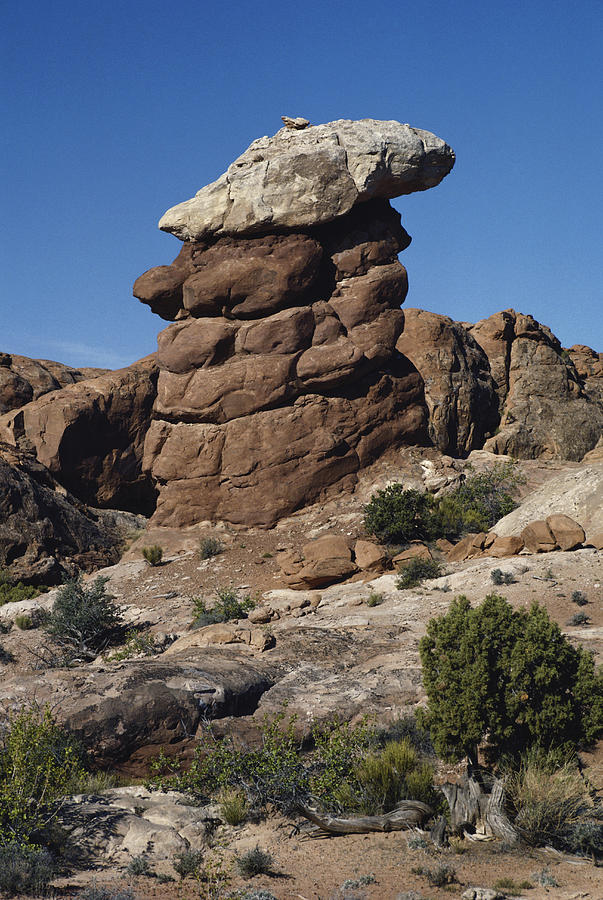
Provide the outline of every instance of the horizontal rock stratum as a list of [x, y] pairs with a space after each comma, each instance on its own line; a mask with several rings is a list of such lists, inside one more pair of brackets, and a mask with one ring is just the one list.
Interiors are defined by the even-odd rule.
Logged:
[[434, 134], [398, 122], [369, 119], [354, 121], [343, 119], [299, 131], [283, 128], [272, 137], [259, 138], [236, 160], [218, 180], [203, 188], [192, 198], [169, 209], [160, 220], [159, 227], [183, 240], [194, 241], [213, 235], [243, 235], [282, 229], [296, 229], [329, 222], [349, 212], [357, 204], [376, 198], [392, 198], [436, 186], [452, 169], [455, 159], [452, 149]]

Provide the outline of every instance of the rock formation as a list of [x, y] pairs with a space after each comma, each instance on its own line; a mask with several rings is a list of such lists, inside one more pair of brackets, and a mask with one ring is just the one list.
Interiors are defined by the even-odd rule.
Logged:
[[48, 392], [103, 374], [108, 370], [90, 368], [76, 369], [54, 361], [33, 359], [15, 354], [0, 353], [0, 414], [16, 409]]
[[429, 435], [434, 445], [443, 452], [455, 456], [462, 456], [483, 446], [485, 438], [497, 427], [499, 420], [496, 386], [491, 375], [488, 358], [473, 336], [460, 324], [447, 317], [417, 309], [405, 309], [404, 330], [397, 342], [397, 349], [411, 360], [423, 378], [425, 389], [425, 398], [429, 413]]
[[563, 351], [559, 342], [549, 329], [532, 318], [510, 309], [492, 316], [467, 328], [488, 356], [500, 403], [500, 431], [485, 443], [484, 450], [526, 458], [544, 457], [579, 460], [596, 445], [603, 431], [603, 405], [585, 391], [569, 354]]
[[156, 393], [157, 368], [153, 354], [127, 368], [106, 373], [89, 380], [69, 384], [60, 390], [53, 390], [0, 417], [0, 439], [19, 448], [34, 451], [37, 458], [61, 484], [82, 501], [95, 507], [119, 508], [136, 512], [150, 512], [154, 506], [154, 491], [148, 479], [141, 471], [143, 446]]
[[181, 526], [207, 518], [265, 525], [322, 496], [331, 485], [352, 486], [356, 473], [390, 447], [427, 441], [422, 380], [409, 359], [395, 349], [405, 319], [400, 308], [407, 291], [407, 275], [396, 255], [411, 242], [386, 198], [434, 186], [449, 172], [455, 159], [449, 147], [434, 136], [393, 122], [340, 121], [299, 131], [283, 129], [273, 138], [259, 139], [214, 183], [164, 215], [159, 226], [187, 241], [173, 264], [152, 269], [137, 280], [133, 293], [171, 324], [159, 337], [158, 362], [160, 370], [154, 420], [146, 439], [144, 465], [160, 488], [155, 523]]
[[91, 510], [63, 489], [45, 468], [32, 455], [0, 442], [0, 568], [9, 567], [12, 577], [32, 583], [54, 584], [62, 575], [82, 569], [88, 571], [117, 561], [119, 554], [118, 546], [123, 538], [123, 529], [116, 517], [98, 510]]

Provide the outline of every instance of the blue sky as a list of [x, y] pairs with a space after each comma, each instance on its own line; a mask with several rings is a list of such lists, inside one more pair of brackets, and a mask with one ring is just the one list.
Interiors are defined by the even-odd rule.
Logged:
[[147, 268], [172, 261], [181, 243], [155, 228], [161, 213], [214, 179], [257, 137], [278, 131], [281, 114], [302, 115], [317, 123], [343, 118], [397, 119], [437, 133], [456, 149], [455, 170], [438, 188], [394, 201], [414, 242], [400, 257], [409, 270], [410, 289], [406, 304], [446, 314], [460, 321], [474, 321], [511, 306], [551, 327], [565, 346], [581, 342], [603, 351], [601, 219], [603, 126], [601, 82], [603, 6], [599, 0], [513, 0], [328, 2], [158, 2], [154, 0], [26, 2], [4, 6], [2, 45], [3, 138], [2, 339], [0, 350], [84, 365], [122, 366], [154, 350], [162, 321], [130, 296], [132, 283]]

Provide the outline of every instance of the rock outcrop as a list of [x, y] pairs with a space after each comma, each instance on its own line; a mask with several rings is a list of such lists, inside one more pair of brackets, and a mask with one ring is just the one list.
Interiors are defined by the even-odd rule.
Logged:
[[443, 452], [455, 456], [461, 456], [482, 447], [485, 439], [499, 425], [498, 399], [487, 356], [472, 335], [460, 324], [445, 316], [418, 309], [405, 309], [404, 330], [397, 342], [397, 349], [410, 359], [421, 375], [425, 386], [425, 398], [429, 413], [429, 435], [434, 445]]
[[282, 129], [274, 138], [257, 140], [218, 182], [164, 215], [159, 226], [187, 240], [173, 265], [154, 268], [137, 279], [133, 293], [171, 324], [159, 337], [158, 362], [160, 370], [154, 416], [145, 445], [144, 466], [160, 489], [155, 524], [179, 526], [210, 518], [264, 526], [321, 497], [333, 486], [351, 487], [358, 471], [391, 447], [428, 441], [422, 379], [408, 358], [395, 349], [405, 319], [400, 307], [407, 293], [407, 275], [396, 255], [411, 242], [386, 198], [436, 185], [453, 166], [453, 151], [432, 135], [402, 125], [366, 120], [356, 123], [342, 121], [296, 131]]
[[351, 211], [353, 206], [374, 198], [391, 198], [436, 186], [451, 171], [455, 158], [451, 148], [433, 134], [398, 122], [365, 119], [359, 121], [339, 120], [322, 125], [308, 127], [300, 131], [283, 128], [275, 136], [256, 139], [217, 181], [201, 189], [194, 197], [168, 210], [160, 221], [160, 228], [188, 241], [197, 241], [213, 235], [245, 235], [282, 229], [299, 229], [329, 222]]
[[90, 509], [63, 489], [45, 468], [32, 455], [0, 442], [0, 567], [8, 567], [13, 578], [32, 583], [53, 584], [66, 574], [72, 574], [79, 569], [89, 571], [117, 561], [120, 555], [118, 547], [123, 538], [123, 530], [117, 518], [103, 511]]
[[126, 368], [114, 371], [52, 391], [0, 417], [0, 439], [16, 447], [35, 452], [36, 457], [65, 488], [85, 503], [95, 507], [107, 507], [150, 513], [154, 507], [155, 491], [141, 469], [144, 442], [156, 393], [157, 369], [155, 359], [152, 355]]
[[500, 431], [484, 443], [485, 450], [526, 458], [560, 458], [579, 461], [596, 445], [603, 432], [603, 405], [585, 391], [571, 359], [552, 332], [528, 315], [523, 315], [511, 309], [491, 316], [467, 328], [488, 356], [500, 403]]
[[0, 414], [16, 409], [48, 392], [103, 374], [108, 370], [87, 368], [76, 369], [54, 361], [33, 359], [15, 354], [0, 353]]

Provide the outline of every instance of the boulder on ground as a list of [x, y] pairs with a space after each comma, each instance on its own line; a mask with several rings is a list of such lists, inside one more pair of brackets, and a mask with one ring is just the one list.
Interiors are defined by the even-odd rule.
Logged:
[[560, 514], [554, 514], [547, 517], [545, 521], [555, 540], [559, 548], [564, 551], [572, 550], [581, 546], [585, 539], [585, 533], [581, 526], [568, 516]]
[[370, 541], [357, 540], [354, 546], [354, 559], [358, 568], [363, 571], [380, 572], [384, 571], [387, 564], [387, 553], [383, 547]]
[[506, 558], [519, 554], [524, 547], [524, 542], [521, 536], [511, 536], [503, 537], [495, 536], [495, 539], [487, 549], [487, 555], [497, 558]]
[[537, 520], [528, 524], [521, 532], [521, 537], [525, 545], [526, 549], [533, 553], [549, 552], [559, 548], [555, 537], [546, 521], [542, 520]]

